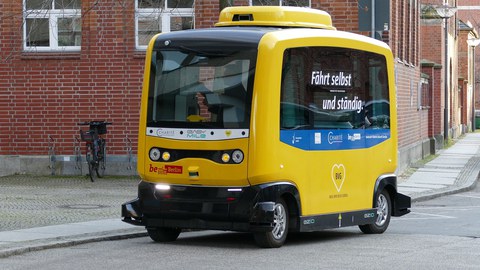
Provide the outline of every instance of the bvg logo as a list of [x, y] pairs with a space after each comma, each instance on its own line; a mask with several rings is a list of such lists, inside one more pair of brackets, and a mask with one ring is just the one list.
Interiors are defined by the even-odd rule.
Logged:
[[344, 183], [346, 176], [346, 170], [344, 165], [342, 164], [335, 164], [332, 166], [331, 173], [331, 177], [337, 192], [340, 192]]

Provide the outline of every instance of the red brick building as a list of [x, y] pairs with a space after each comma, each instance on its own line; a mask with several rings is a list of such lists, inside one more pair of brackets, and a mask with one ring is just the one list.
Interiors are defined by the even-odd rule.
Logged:
[[390, 45], [396, 58], [396, 78], [398, 99], [400, 168], [431, 153], [432, 137], [436, 131], [429, 132], [428, 123], [431, 112], [423, 102], [421, 74], [420, 37], [420, 2], [399, 0], [377, 1], [372, 8], [370, 0], [224, 0], [220, 1], [198, 0], [122, 0], [118, 1], [78, 0], [63, 1], [59, 0], [5, 0], [0, 2], [0, 128], [0, 174], [28, 172], [33, 173], [45, 173], [51, 170], [57, 173], [74, 173], [75, 139], [78, 135], [78, 122], [97, 119], [105, 119], [113, 122], [108, 134], [108, 152], [119, 173], [135, 173], [135, 167], [130, 171], [126, 170], [129, 161], [128, 140], [132, 141], [132, 154], [136, 153], [137, 120], [139, 116], [139, 103], [146, 42], [153, 33], [195, 28], [213, 27], [221, 9], [227, 6], [264, 4], [308, 6], [330, 12], [336, 29], [371, 35], [383, 40]]
[[[480, 12], [480, 0], [458, 0], [458, 16], [463, 22], [467, 23], [474, 29], [478, 32], [479, 31], [475, 29], [480, 29], [480, 20], [478, 19], [478, 15]], [[480, 111], [480, 76], [477, 75], [475, 79], [475, 84], [474, 86], [476, 99], [475, 100], [475, 108]], [[479, 74], [480, 74], [480, 59], [479, 61], [480, 53], [480, 48], [475, 49], [475, 74]], [[476, 38], [479, 38], [477, 34]]]
[[[428, 78], [428, 85], [426, 89], [430, 94], [430, 100], [426, 103], [429, 107], [429, 137], [434, 138], [438, 149], [443, 146], [445, 121], [444, 114], [446, 93], [447, 93], [448, 125], [449, 138], [456, 138], [462, 134], [472, 130], [474, 119], [473, 115], [474, 107], [473, 103], [475, 87], [478, 92], [478, 86], [474, 82], [475, 73], [473, 69], [474, 63], [474, 47], [467, 43], [479, 38], [476, 30], [477, 26], [473, 25], [470, 20], [475, 21], [474, 13], [470, 11], [479, 10], [480, 1], [448, 0], [449, 5], [458, 9], [454, 15], [447, 20], [447, 36], [445, 36], [445, 22], [434, 9], [445, 2], [438, 0], [422, 0], [421, 43], [422, 71]], [[445, 43], [448, 48], [447, 54], [448, 58], [446, 63], [445, 56]]]

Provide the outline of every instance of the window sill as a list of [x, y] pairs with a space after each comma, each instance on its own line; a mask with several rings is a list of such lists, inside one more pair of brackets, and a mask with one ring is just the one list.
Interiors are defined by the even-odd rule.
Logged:
[[133, 54], [133, 58], [140, 59], [144, 59], [146, 55], [146, 50], [142, 50], [138, 49], [136, 50], [135, 50]]
[[81, 53], [79, 52], [23, 52], [21, 56], [22, 61], [23, 60], [37, 60], [41, 59], [48, 60], [56, 60], [60, 59], [62, 60], [69, 59], [76, 60], [81, 58]]

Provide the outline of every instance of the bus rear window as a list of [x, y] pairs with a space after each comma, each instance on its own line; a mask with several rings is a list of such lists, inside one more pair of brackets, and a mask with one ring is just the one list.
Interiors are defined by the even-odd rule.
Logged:
[[368, 52], [352, 49], [333, 47], [309, 47], [287, 49], [284, 54], [282, 81], [280, 129], [365, 129], [370, 128], [389, 129], [390, 125], [389, 119], [390, 115], [386, 62], [384, 56]]

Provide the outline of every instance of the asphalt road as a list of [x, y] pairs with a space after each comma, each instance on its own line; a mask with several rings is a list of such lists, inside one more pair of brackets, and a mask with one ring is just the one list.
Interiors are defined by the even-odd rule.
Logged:
[[472, 191], [460, 193], [414, 204], [411, 213], [403, 217], [397, 219], [389, 225], [389, 232], [393, 233], [408, 234], [421, 234], [451, 236], [460, 236], [474, 238], [480, 238], [480, 185], [477, 185]]
[[443, 197], [413, 205], [411, 214], [400, 218], [393, 218], [389, 229], [383, 235], [364, 235], [356, 227], [318, 232], [290, 235], [286, 245], [279, 249], [261, 249], [256, 247], [250, 234], [211, 231], [182, 233], [176, 242], [165, 244], [156, 244], [146, 237], [125, 240], [94, 243], [59, 249], [53, 249], [29, 253], [0, 260], [0, 269], [130, 269], [134, 268], [149, 269], [379, 269], [480, 269], [480, 188], [472, 191]]
[[463, 237], [416, 234], [412, 235], [387, 233], [383, 235], [364, 235], [356, 231], [339, 230], [304, 234], [290, 238], [288, 244], [279, 249], [259, 249], [254, 245], [250, 235], [242, 233], [201, 232], [184, 234], [176, 242], [169, 244], [156, 244], [145, 238], [96, 243], [60, 249], [53, 249], [6, 258], [0, 261], [0, 269], [205, 269], [351, 269], [477, 269], [480, 264], [480, 240]]

